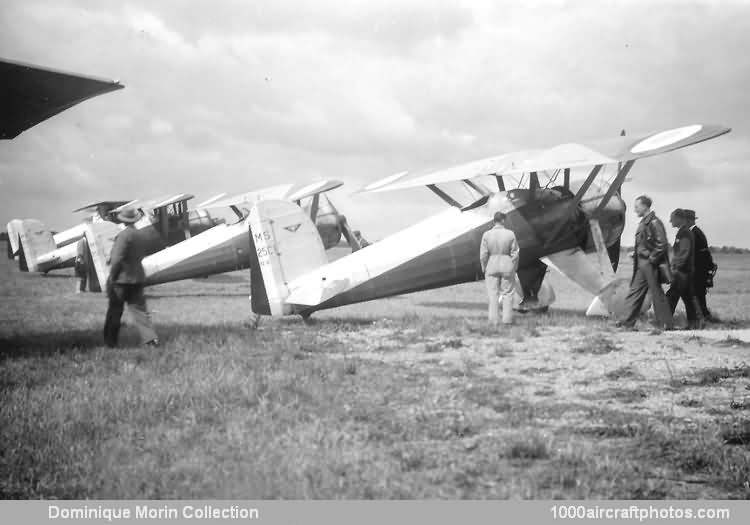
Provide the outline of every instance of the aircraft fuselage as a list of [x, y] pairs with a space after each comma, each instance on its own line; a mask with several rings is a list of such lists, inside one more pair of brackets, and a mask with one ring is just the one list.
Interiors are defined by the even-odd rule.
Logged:
[[[505, 226], [515, 233], [520, 249], [519, 272], [538, 263], [540, 257], [571, 248], [590, 250], [588, 223], [590, 211], [598, 204], [596, 194], [602, 194], [599, 187], [592, 187], [589, 199], [570, 210], [573, 194], [554, 190], [536, 190], [533, 194], [526, 189], [495, 193], [481, 206], [463, 211], [454, 207], [313, 272], [321, 274], [319, 278], [338, 290], [326, 300], [312, 308], [294, 304], [293, 311], [304, 315], [319, 310], [396, 295], [453, 285], [483, 279], [479, 258], [480, 243], [483, 233], [492, 227], [494, 212], [502, 210], [506, 215]], [[624, 224], [625, 206], [620, 197], [614, 197], [599, 217], [604, 236], [609, 242], [618, 238]], [[553, 239], [550, 235], [562, 222], [564, 226]], [[289, 299], [293, 304], [294, 290]]]

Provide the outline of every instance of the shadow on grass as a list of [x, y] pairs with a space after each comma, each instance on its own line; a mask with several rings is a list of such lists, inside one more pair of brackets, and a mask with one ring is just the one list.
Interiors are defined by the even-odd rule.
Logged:
[[[584, 310], [578, 310], [563, 308], [556, 308], [552, 305], [547, 312], [535, 312], [531, 311], [525, 312], [521, 312], [514, 310], [514, 317], [523, 318], [536, 318], [543, 319], [550, 318], [554, 319], [561, 318], [565, 319], [569, 318], [582, 319], [586, 319]], [[486, 311], [488, 306], [486, 301], [427, 301], [418, 303], [418, 306], [426, 307], [447, 308], [466, 310]]]
[[483, 311], [487, 309], [487, 301], [426, 301], [418, 303], [418, 306], [426, 307], [445, 308], [468, 310], [481, 310]]
[[[105, 347], [101, 328], [87, 330], [71, 330], [25, 334], [18, 334], [0, 337], [0, 363], [6, 360], [31, 357], [51, 357], [72, 352], [79, 353], [86, 352]], [[220, 345], [230, 336], [243, 338], [256, 333], [244, 323], [207, 325], [161, 324], [156, 323], [155, 329], [163, 346], [169, 346], [170, 342], [178, 337], [190, 340], [198, 340], [213, 344]], [[137, 329], [127, 320], [121, 327], [118, 344], [112, 351], [123, 348], [129, 348], [141, 346]], [[269, 338], [278, 334], [268, 334]]]
[[86, 330], [67, 330], [58, 332], [44, 333], [22, 334], [0, 337], [0, 362], [8, 359], [48, 355], [51, 356], [72, 351], [81, 351], [103, 346], [104, 344], [102, 335], [100, 331]]
[[158, 293], [154, 294], [146, 292], [146, 298], [149, 299], [174, 298], [199, 297], [242, 297], [247, 298], [249, 294], [249, 290], [242, 292], [227, 292], [217, 291], [195, 292], [186, 292]]
[[248, 273], [248, 278], [236, 275], [224, 275], [222, 274], [218, 275], [208, 276], [204, 278], [196, 278], [191, 280], [198, 283], [243, 283], [250, 284], [249, 275], [249, 270]]

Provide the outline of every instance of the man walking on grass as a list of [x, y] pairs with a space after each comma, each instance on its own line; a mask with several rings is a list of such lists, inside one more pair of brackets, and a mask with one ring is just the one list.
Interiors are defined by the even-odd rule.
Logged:
[[111, 348], [117, 345], [123, 307], [127, 303], [130, 314], [139, 332], [142, 343], [149, 346], [158, 346], [158, 339], [150, 319], [144, 294], [145, 273], [142, 264], [145, 253], [145, 243], [140, 233], [134, 226], [141, 216], [140, 212], [130, 207], [119, 212], [118, 219], [127, 226], [116, 237], [112, 248], [110, 260], [110, 272], [106, 287], [109, 303], [105, 321], [104, 332], [105, 343]]
[[623, 316], [616, 322], [616, 326], [628, 329], [634, 328], [647, 292], [651, 292], [657, 327], [661, 329], [673, 329], [673, 323], [672, 314], [666, 297], [660, 283], [659, 272], [659, 264], [669, 264], [668, 255], [668, 246], [665, 228], [662, 222], [651, 209], [652, 201], [648, 196], [643, 195], [636, 198], [634, 207], [636, 214], [641, 220], [636, 230], [633, 273], [629, 292], [625, 300]]

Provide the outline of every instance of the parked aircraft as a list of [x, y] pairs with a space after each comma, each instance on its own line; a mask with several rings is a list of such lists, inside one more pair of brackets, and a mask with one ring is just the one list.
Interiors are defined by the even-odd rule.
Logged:
[[[142, 217], [135, 223], [135, 227], [141, 231], [145, 241], [147, 254], [152, 254], [204, 232], [220, 224], [223, 220], [214, 218], [205, 210], [188, 210], [187, 201], [195, 196], [183, 193], [147, 200], [134, 200], [112, 210], [113, 218], [116, 221], [116, 213], [126, 208], [135, 208], [142, 212]], [[87, 282], [91, 291], [101, 291], [101, 284], [105, 282], [108, 274], [109, 256], [114, 239], [124, 226], [116, 222], [102, 221], [85, 224], [85, 234], [87, 245], [85, 266], [88, 273]]]
[[[233, 224], [219, 224], [209, 229], [147, 256], [143, 261], [147, 286], [184, 279], [205, 277], [209, 275], [248, 268], [250, 261], [247, 238], [247, 228], [244, 221], [254, 203], [264, 199], [284, 199], [296, 209], [301, 210], [316, 226], [316, 230], [325, 249], [336, 246], [344, 235], [354, 250], [362, 246], [362, 239], [356, 237], [343, 217], [323, 194], [342, 185], [339, 180], [325, 180], [302, 186], [290, 184], [281, 185], [231, 196], [219, 195], [200, 204], [196, 211], [206, 213], [206, 210], [228, 207], [237, 215], [238, 221]], [[110, 235], [108, 239], [101, 234], [103, 226], [91, 225], [87, 234], [98, 282], [105, 282], [109, 273], [107, 258], [109, 247], [101, 244], [104, 239], [111, 244], [114, 236]], [[311, 203], [300, 208], [301, 202], [308, 197]]]
[[[304, 318], [319, 310], [396, 295], [483, 279], [478, 256], [481, 236], [491, 225], [494, 212], [506, 212], [506, 226], [515, 232], [521, 249], [518, 276], [526, 301], [534, 304], [548, 264], [554, 267], [596, 297], [588, 312], [615, 311], [619, 286], [613, 271], [619, 256], [619, 238], [624, 227], [625, 205], [617, 192], [637, 159], [671, 151], [717, 137], [731, 131], [727, 127], [697, 124], [654, 133], [624, 137], [593, 143], [573, 143], [540, 150], [529, 150], [489, 158], [407, 179], [405, 172], [368, 185], [364, 191], [381, 191], [426, 186], [452, 207], [447, 210], [334, 262], [327, 262], [318, 233], [304, 213], [282, 200], [259, 201], [251, 210], [247, 222], [250, 234], [251, 310], [260, 315], [300, 315]], [[465, 206], [437, 185], [456, 181], [477, 194], [477, 200]], [[504, 177], [528, 176], [528, 188], [506, 189]], [[596, 180], [605, 166], [619, 166], [610, 184]], [[480, 176], [495, 176], [498, 191], [491, 191], [473, 179]], [[587, 178], [577, 183], [570, 180], [571, 169], [590, 168]], [[542, 188], [539, 172], [558, 173]]]
[[8, 258], [14, 258], [18, 259], [20, 271], [41, 272], [46, 273], [52, 270], [72, 267], [76, 256], [76, 248], [75, 243], [84, 236], [86, 223], [110, 220], [110, 212], [129, 201], [102, 201], [83, 206], [73, 212], [85, 212], [89, 213], [80, 224], [54, 235], [41, 221], [34, 219], [13, 219], [7, 224], [8, 240]]

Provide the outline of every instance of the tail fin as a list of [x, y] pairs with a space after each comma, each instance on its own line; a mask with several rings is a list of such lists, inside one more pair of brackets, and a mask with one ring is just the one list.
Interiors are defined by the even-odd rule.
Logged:
[[14, 219], [8, 222], [6, 227], [8, 235], [8, 257], [10, 260], [19, 256], [20, 244], [19, 235], [20, 237], [20, 229], [22, 221], [19, 219]]
[[300, 207], [288, 201], [266, 200], [255, 204], [247, 220], [250, 236], [251, 304], [253, 312], [266, 315], [286, 315], [294, 313], [292, 307], [284, 302], [289, 295], [288, 283], [322, 265], [327, 264], [327, 257], [319, 234], [315, 225]]
[[86, 264], [89, 280], [89, 286], [91, 291], [101, 291], [101, 285], [106, 282], [109, 275], [109, 258], [114, 240], [117, 234], [121, 231], [121, 227], [111, 222], [105, 221], [86, 224], [86, 230], [85, 235], [88, 247], [88, 253], [86, 259]]
[[38, 258], [44, 254], [53, 251], [57, 248], [53, 238], [53, 234], [48, 230], [42, 222], [34, 219], [24, 219], [18, 225], [18, 234], [20, 242], [19, 251], [21, 270], [26, 271], [35, 272], [39, 271]]

